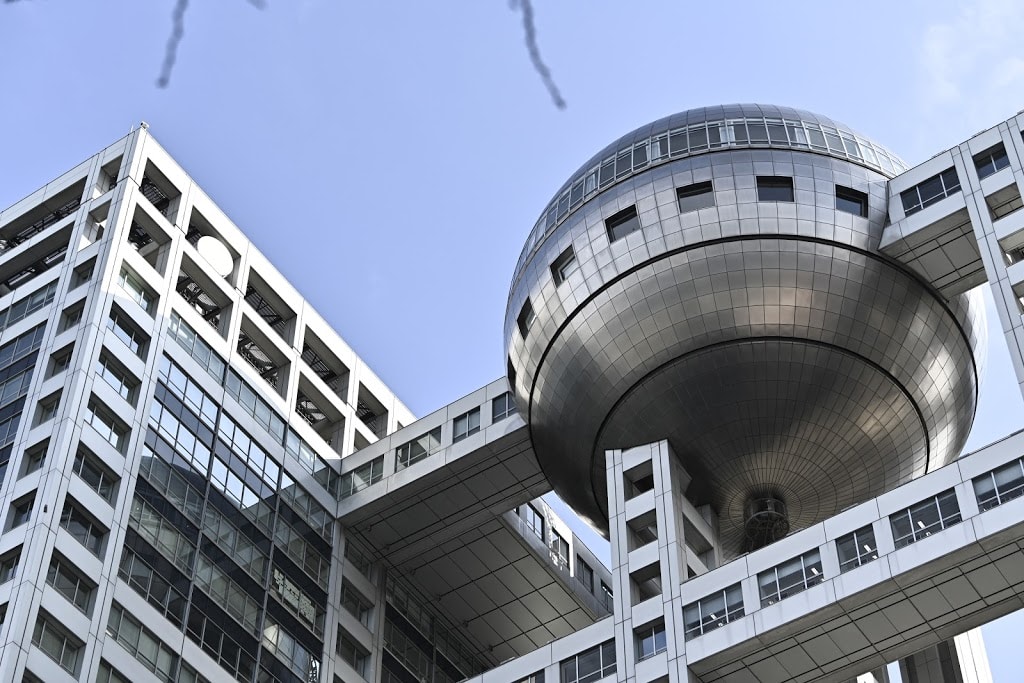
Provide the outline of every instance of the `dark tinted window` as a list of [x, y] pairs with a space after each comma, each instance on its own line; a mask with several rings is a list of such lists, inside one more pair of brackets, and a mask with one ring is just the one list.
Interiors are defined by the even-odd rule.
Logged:
[[635, 205], [616, 213], [605, 221], [610, 241], [615, 241], [641, 228]]
[[794, 202], [793, 179], [790, 177], [773, 177], [757, 176], [757, 185], [758, 201], [769, 202]]
[[837, 185], [835, 189], [836, 195], [836, 200], [835, 205], [837, 210], [842, 211], [863, 217], [867, 217], [868, 213], [868, 197], [865, 193], [845, 187]]

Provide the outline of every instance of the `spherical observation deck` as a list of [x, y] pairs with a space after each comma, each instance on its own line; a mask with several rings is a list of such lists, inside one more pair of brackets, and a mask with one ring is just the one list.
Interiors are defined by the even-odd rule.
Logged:
[[983, 308], [976, 294], [947, 300], [907, 268], [878, 252], [886, 215], [887, 179], [906, 168], [891, 152], [840, 124], [804, 111], [764, 105], [733, 105], [690, 110], [637, 129], [593, 157], [557, 193], [530, 234], [514, 275], [505, 320], [509, 375], [521, 411], [528, 419], [537, 456], [554, 489], [598, 530], [608, 527], [604, 451], [667, 439], [693, 479], [686, 494], [696, 504], [710, 504], [718, 514], [725, 552], [735, 555], [750, 547], [750, 511], [763, 501], [773, 501], [772, 522], [758, 512], [756, 531], [802, 528], [949, 462], [959, 454], [973, 421], [979, 380], [975, 349], [983, 346]]

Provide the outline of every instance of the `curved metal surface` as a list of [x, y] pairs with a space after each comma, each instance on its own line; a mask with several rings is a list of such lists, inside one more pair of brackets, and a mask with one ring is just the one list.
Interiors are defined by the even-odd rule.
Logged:
[[[505, 336], [518, 404], [526, 409], [537, 456], [554, 489], [598, 530], [607, 527], [604, 451], [667, 438], [694, 478], [687, 496], [717, 509], [725, 547], [739, 553], [743, 540], [744, 504], [752, 495], [774, 495], [784, 499], [795, 530], [946, 463], [958, 454], [973, 422], [978, 378], [972, 351], [983, 331], [983, 310], [976, 297], [962, 296], [948, 302], [877, 249], [886, 213], [886, 176], [857, 163], [808, 151], [725, 149], [664, 164], [616, 183], [584, 203], [551, 233], [516, 274], [506, 314]], [[675, 189], [708, 180], [713, 183], [715, 206], [680, 214]], [[792, 176], [795, 202], [758, 202], [756, 176]], [[642, 229], [611, 242], [603, 220], [635, 204]], [[868, 194], [868, 217], [836, 211], [836, 184]], [[549, 267], [571, 245], [577, 264], [558, 285]], [[534, 316], [524, 340], [517, 320], [528, 297]]]

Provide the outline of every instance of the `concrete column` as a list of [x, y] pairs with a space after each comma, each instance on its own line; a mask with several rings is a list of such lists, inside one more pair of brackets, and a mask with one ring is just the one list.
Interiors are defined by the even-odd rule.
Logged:
[[907, 657], [899, 662], [901, 675], [904, 683], [993, 683], [986, 652], [979, 627]]

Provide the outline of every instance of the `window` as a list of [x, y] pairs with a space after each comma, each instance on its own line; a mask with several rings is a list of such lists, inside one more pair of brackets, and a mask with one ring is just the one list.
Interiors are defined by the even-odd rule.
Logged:
[[347, 473], [341, 475], [339, 486], [339, 499], [345, 499], [381, 480], [383, 474], [383, 455]]
[[[186, 583], [179, 578], [173, 582], [165, 578], [140, 557], [133, 549], [126, 544], [121, 559], [118, 575], [124, 581], [179, 629], [183, 627], [188, 597], [174, 586]], [[166, 568], [167, 573], [175, 574], [172, 570]], [[146, 547], [140, 543], [140, 547]]]
[[955, 167], [952, 167], [901, 193], [901, 199], [905, 214], [909, 216], [961, 190]]
[[129, 678], [111, 665], [105, 659], [101, 659], [99, 666], [95, 683], [132, 683]]
[[606, 608], [610, 611], [614, 611], [614, 594], [611, 588], [603, 581], [600, 582], [602, 600]]
[[1008, 157], [1003, 143], [998, 144], [972, 157], [980, 180], [1009, 165]]
[[75, 267], [72, 274], [69, 290], [72, 290], [86, 283], [92, 278], [96, 260], [93, 258], [86, 262]]
[[514, 398], [511, 392], [506, 392], [492, 400], [492, 423], [497, 422], [509, 416], [516, 410]]
[[118, 451], [123, 453], [126, 445], [128, 433], [126, 428], [121, 425], [113, 416], [111, 412], [94, 399], [88, 402], [87, 408], [86, 423], [90, 424], [100, 435]]
[[437, 452], [441, 447], [441, 427], [439, 426], [424, 435], [399, 446], [396, 450], [397, 465], [398, 469], [403, 469]]
[[478, 407], [455, 418], [453, 422], [453, 443], [464, 439], [480, 430], [480, 411]]
[[59, 620], [53, 618], [45, 612], [40, 611], [33, 634], [32, 643], [55, 661], [63, 668], [73, 675], [77, 676], [80, 663], [80, 656], [84, 647], [84, 642], [71, 634], [61, 626]]
[[141, 279], [123, 267], [118, 278], [118, 283], [124, 292], [144, 310], [152, 316], [156, 301], [156, 296], [142, 283]]
[[92, 600], [95, 584], [81, 576], [71, 563], [55, 554], [51, 561], [47, 575], [47, 583], [84, 613], [88, 614], [91, 608]]
[[634, 631], [637, 655], [637, 661], [641, 661], [667, 650], [666, 636], [666, 630], [663, 622], [657, 622], [659, 623], [649, 624]]
[[741, 585], [737, 583], [721, 591], [714, 593], [684, 607], [683, 611], [685, 640], [689, 640], [744, 616], [744, 608]]
[[112, 504], [115, 496], [119, 478], [81, 445], [73, 462], [73, 471], [106, 501]]
[[836, 546], [840, 563], [840, 573], [845, 572], [877, 559], [877, 547], [873, 533], [873, 529], [870, 525], [837, 539]]
[[80, 323], [84, 310], [84, 302], [79, 302], [68, 307], [62, 312], [58, 329], [59, 332], [63, 332], [72, 328]]
[[868, 197], [865, 193], [846, 187], [835, 185], [835, 206], [837, 210], [863, 217], [868, 217]]
[[979, 510], [983, 512], [1020, 496], [1024, 493], [1024, 459], [1018, 459], [973, 480], [973, 484], [979, 506]]
[[107, 328], [112, 331], [113, 335], [125, 344], [133, 353], [143, 359], [146, 354], [146, 344], [147, 340], [144, 334], [136, 328], [134, 324], [130, 322], [127, 316], [116, 309], [112, 310], [107, 322]]
[[616, 241], [642, 228], [635, 205], [618, 212], [605, 220], [606, 229], [611, 242]]
[[101, 554], [104, 539], [107, 531], [84, 513], [74, 504], [66, 502], [60, 518], [60, 525], [66, 530], [87, 549], [98, 556]]
[[561, 683], [590, 683], [616, 673], [616, 663], [615, 640], [609, 640], [602, 644], [562, 661], [560, 665], [560, 675]]
[[363, 625], [369, 627], [369, 618], [372, 607], [371, 603], [361, 594], [346, 581], [343, 581], [341, 595], [340, 603], [343, 608], [357, 619]]
[[773, 604], [778, 601], [799, 593], [823, 581], [824, 577], [819, 550], [815, 549], [805, 554], [759, 574], [758, 579], [762, 607]]
[[693, 184], [682, 187], [676, 189], [678, 207], [681, 214], [715, 206], [715, 199], [712, 182], [708, 181]]
[[579, 581], [589, 592], [593, 592], [594, 580], [594, 576], [592, 568], [577, 554], [576, 563], [576, 574]]
[[179, 658], [175, 652], [161, 641], [152, 631], [145, 627], [119, 604], [114, 602], [111, 608], [106, 633], [113, 638], [145, 667], [156, 674], [159, 679], [168, 683], [173, 683], [179, 679], [175, 675], [178, 668]]
[[536, 672], [525, 678], [519, 680], [515, 683], [545, 683], [544, 674], [544, 669]]
[[120, 396], [133, 405], [135, 404], [136, 395], [139, 382], [104, 350], [98, 358], [95, 368], [96, 374], [115, 390]]
[[765, 202], [794, 202], [793, 178], [786, 176], [757, 176], [756, 180], [758, 201]]
[[20, 559], [22, 545], [10, 551], [0, 558], [0, 585], [15, 578]]
[[8, 520], [7, 525], [8, 530], [18, 527], [26, 523], [30, 520], [34, 504], [34, 492], [12, 503]]
[[47, 377], [53, 377], [66, 371], [70, 364], [73, 352], [73, 344], [69, 344], [63, 348], [51, 354]]
[[572, 245], [563, 250], [551, 265], [551, 272], [556, 286], [560, 285], [567, 280], [569, 275], [577, 268], [577, 262]]
[[26, 449], [23, 459], [22, 476], [29, 474], [38, 470], [42, 467], [45, 462], [49, 444], [49, 438]]
[[535, 535], [542, 540], [544, 539], [544, 518], [532, 504], [526, 504], [523, 509], [523, 517], [526, 527]]
[[951, 489], [890, 516], [890, 521], [896, 549], [907, 546], [961, 521], [960, 512], [954, 491]]
[[369, 653], [361, 646], [347, 633], [339, 626], [336, 641], [336, 649], [339, 656], [346, 662], [361, 676], [365, 676], [366, 663]]
[[556, 530], [551, 529], [551, 549], [553, 557], [559, 567], [568, 568], [569, 562], [569, 544]]
[[61, 392], [57, 391], [43, 398], [39, 399], [34, 426], [37, 426], [53, 419], [56, 415], [59, 407], [61, 396]]
[[518, 327], [522, 337], [526, 338], [531, 327], [536, 320], [536, 316], [529, 298], [527, 298], [517, 318]]

